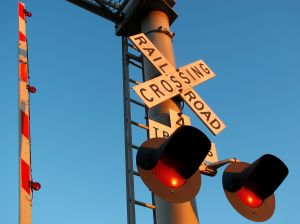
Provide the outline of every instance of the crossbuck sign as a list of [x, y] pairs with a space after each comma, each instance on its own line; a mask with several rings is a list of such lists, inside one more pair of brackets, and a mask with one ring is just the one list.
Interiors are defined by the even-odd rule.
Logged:
[[204, 101], [204, 100], [191, 88], [216, 76], [211, 69], [206, 64], [203, 60], [199, 60], [190, 64], [184, 66], [176, 70], [145, 35], [143, 32], [129, 37], [129, 38], [141, 52], [154, 66], [160, 73], [161, 75], [157, 77], [140, 84], [133, 87], [134, 90], [147, 106], [149, 108], [159, 104], [166, 100], [178, 95], [184, 100], [195, 113], [214, 135], [219, 134], [225, 127], [225, 125]]

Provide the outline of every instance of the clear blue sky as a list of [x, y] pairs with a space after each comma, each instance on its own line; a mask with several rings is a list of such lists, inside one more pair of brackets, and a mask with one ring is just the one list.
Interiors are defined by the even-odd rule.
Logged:
[[[121, 39], [115, 36], [113, 24], [65, 1], [27, 1], [26, 6], [34, 14], [27, 22], [31, 82], [39, 91], [31, 97], [32, 162], [33, 178], [42, 184], [42, 189], [34, 194], [33, 205], [33, 224], [103, 223], [120, 224], [126, 223], [125, 179], [121, 55]], [[179, 15], [172, 28], [176, 35], [174, 41], [176, 63], [178, 67], [202, 58], [216, 74], [215, 78], [197, 87], [197, 91], [226, 124], [227, 128], [219, 136], [213, 137], [186, 106], [183, 112], [191, 117], [192, 124], [204, 131], [216, 143], [219, 159], [233, 157], [250, 162], [266, 153], [275, 154], [289, 166], [289, 176], [276, 192], [276, 212], [267, 224], [300, 223], [299, 212], [300, 189], [299, 158], [300, 71], [299, 67], [300, 51], [300, 2], [296, 0], [251, 1], [241, 0], [218, 1], [214, 0], [178, 0], [175, 8]], [[0, 4], [0, 63], [1, 67], [0, 78], [1, 88], [0, 103], [0, 181], [0, 223], [13, 224], [18, 223], [18, 154], [17, 65], [17, 1], [2, 0]], [[197, 197], [199, 216], [202, 224], [217, 223], [247, 224], [252, 223], [241, 216], [231, 207], [223, 192], [221, 181], [223, 168], [215, 178], [202, 177], [202, 187]], [[137, 208], [139, 223], [151, 224], [151, 212], [143, 208]], [[149, 192], [139, 181], [136, 188], [137, 199], [150, 201]], [[143, 141], [142, 135], [137, 135], [137, 145]]]

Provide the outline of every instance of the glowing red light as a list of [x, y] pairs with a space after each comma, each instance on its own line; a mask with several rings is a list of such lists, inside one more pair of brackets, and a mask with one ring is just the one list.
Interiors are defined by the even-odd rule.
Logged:
[[28, 86], [28, 89], [30, 93], [36, 93], [37, 89], [33, 86]]
[[186, 179], [181, 176], [175, 169], [161, 160], [159, 160], [155, 167], [152, 169], [152, 173], [157, 177], [160, 182], [169, 187], [174, 188], [178, 188], [182, 186], [185, 183]]
[[32, 187], [30, 188], [36, 191], [40, 190], [41, 188], [41, 184], [38, 182], [31, 182], [30, 186]]
[[249, 207], [253, 208], [257, 208], [261, 206], [263, 202], [263, 200], [259, 198], [256, 194], [244, 187], [243, 187], [237, 191], [236, 194], [241, 201], [246, 205]]

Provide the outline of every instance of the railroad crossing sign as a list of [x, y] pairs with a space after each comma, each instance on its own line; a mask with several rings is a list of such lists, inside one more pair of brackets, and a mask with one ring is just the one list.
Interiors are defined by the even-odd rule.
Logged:
[[176, 70], [146, 36], [144, 33], [140, 33], [129, 37], [129, 38], [141, 52], [154, 66], [160, 73], [162, 75], [135, 86], [134, 85], [133, 89], [146, 105], [150, 108], [162, 102], [175, 96], [180, 95], [181, 97], [214, 135], [218, 134], [225, 128], [225, 124], [221, 120], [204, 101], [192, 88], [197, 85], [214, 77], [215, 75], [211, 69], [206, 64], [202, 59], [182, 67]]

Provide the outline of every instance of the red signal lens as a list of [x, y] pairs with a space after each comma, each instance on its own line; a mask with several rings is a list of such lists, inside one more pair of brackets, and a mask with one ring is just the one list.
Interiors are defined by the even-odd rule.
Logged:
[[31, 188], [36, 191], [40, 190], [41, 188], [41, 184], [38, 182], [31, 182]]
[[37, 89], [33, 86], [28, 86], [28, 89], [30, 93], [36, 93]]
[[152, 172], [156, 177], [159, 181], [168, 187], [173, 188], [178, 188], [182, 186], [186, 181], [186, 179], [179, 174], [173, 167], [168, 164], [162, 159], [160, 160], [159, 160], [155, 167], [151, 170]]
[[263, 202], [263, 200], [259, 198], [256, 194], [244, 187], [243, 187], [237, 191], [236, 194], [239, 199], [247, 206], [253, 208], [257, 208], [261, 206]]

